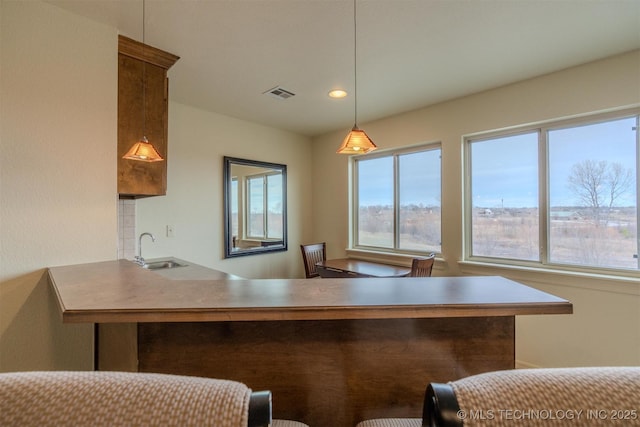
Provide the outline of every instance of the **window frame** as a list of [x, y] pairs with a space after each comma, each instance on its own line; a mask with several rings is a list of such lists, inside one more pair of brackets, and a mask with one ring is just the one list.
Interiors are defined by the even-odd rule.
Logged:
[[[248, 240], [274, 240], [281, 239], [283, 236], [274, 237], [270, 236], [269, 229], [269, 185], [268, 181], [270, 176], [282, 176], [282, 172], [266, 172], [247, 176], [245, 183], [246, 188], [244, 194], [245, 199], [244, 204], [246, 207], [245, 211], [245, 224], [248, 224], [245, 228], [245, 238]], [[251, 234], [250, 218], [247, 218], [246, 216], [251, 216], [251, 208], [253, 205], [251, 202], [251, 182], [258, 179], [262, 180], [262, 217], [263, 235], [257, 235]]]
[[[463, 258], [463, 262], [467, 262], [506, 267], [518, 267], [565, 272], [632, 277], [640, 277], [640, 262], [637, 270], [608, 267], [594, 267], [550, 262], [550, 222], [551, 210], [549, 206], [549, 132], [574, 127], [593, 125], [611, 121], [635, 118], [636, 142], [636, 181], [635, 185], [636, 197], [636, 224], [638, 228], [638, 247], [640, 244], [640, 108], [634, 107], [575, 116], [495, 130], [464, 135], [462, 139], [463, 147]], [[472, 255], [473, 235], [472, 219], [473, 215], [473, 206], [471, 182], [472, 175], [471, 143], [532, 132], [538, 132], [538, 187], [539, 261], [532, 261], [517, 259]]]
[[[431, 253], [442, 254], [442, 220], [440, 224], [440, 247], [439, 251], [428, 250], [422, 251], [402, 249], [398, 249], [400, 236], [398, 232], [399, 228], [399, 174], [398, 170], [399, 156], [409, 154], [439, 150], [440, 168], [440, 196], [442, 196], [442, 145], [440, 141], [432, 142], [384, 150], [380, 150], [364, 155], [357, 155], [351, 156], [349, 164], [350, 179], [349, 210], [349, 250], [382, 255], [419, 256], [424, 256]], [[393, 157], [393, 242], [394, 248], [363, 245], [358, 244], [359, 217], [358, 182], [358, 161], [363, 160], [368, 160], [386, 157]], [[442, 218], [442, 203], [440, 203], [440, 212]]]

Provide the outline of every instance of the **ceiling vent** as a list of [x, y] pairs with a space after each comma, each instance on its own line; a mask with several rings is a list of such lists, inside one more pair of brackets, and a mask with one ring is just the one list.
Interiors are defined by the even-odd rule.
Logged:
[[292, 92], [287, 90], [279, 86], [277, 86], [263, 93], [279, 99], [287, 99], [292, 97], [296, 95]]

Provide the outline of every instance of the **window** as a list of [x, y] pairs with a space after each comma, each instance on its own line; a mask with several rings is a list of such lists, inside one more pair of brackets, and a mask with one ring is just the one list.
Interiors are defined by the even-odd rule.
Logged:
[[353, 233], [354, 247], [377, 251], [416, 254], [440, 252], [441, 246], [441, 153], [440, 146], [431, 145], [423, 147], [376, 154], [363, 157], [354, 157], [353, 166], [354, 209], [352, 213], [354, 226]]
[[283, 198], [282, 191], [283, 185], [281, 173], [264, 174], [254, 175], [247, 178], [247, 204], [248, 208], [247, 213], [247, 237], [251, 239], [281, 239], [283, 236], [282, 220], [283, 212], [283, 207], [282, 202]]
[[477, 256], [520, 259], [539, 261], [538, 158], [538, 134], [534, 132], [526, 133], [492, 138], [470, 144], [471, 163], [472, 219], [472, 255]]
[[637, 197], [639, 188], [638, 171], [638, 112], [601, 115], [575, 121], [551, 123], [532, 129], [495, 133], [487, 136], [465, 138], [467, 163], [466, 258], [491, 260], [504, 263], [535, 264], [576, 269], [612, 269], [639, 270]]
[[237, 177], [232, 177], [230, 185], [230, 210], [231, 234], [237, 238], [239, 229], [239, 221], [238, 214], [239, 210], [238, 187], [238, 181]]

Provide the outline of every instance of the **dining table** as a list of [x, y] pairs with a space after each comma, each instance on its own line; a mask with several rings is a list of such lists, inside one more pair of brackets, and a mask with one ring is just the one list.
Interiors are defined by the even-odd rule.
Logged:
[[316, 263], [316, 268], [320, 276], [324, 278], [338, 278], [387, 277], [403, 277], [408, 276], [411, 271], [411, 268], [349, 258], [338, 258], [336, 259], [329, 259]]

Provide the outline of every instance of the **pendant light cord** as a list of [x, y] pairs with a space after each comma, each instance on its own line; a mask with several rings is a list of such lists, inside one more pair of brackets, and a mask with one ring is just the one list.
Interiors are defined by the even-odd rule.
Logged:
[[353, 12], [354, 28], [354, 127], [357, 127], [357, 94], [358, 90], [357, 85], [357, 35], [356, 1], [358, 0], [354, 0], [353, 4], [354, 14]]
[[143, 59], [142, 63], [143, 67], [142, 84], [143, 110], [143, 139], [146, 139], [146, 71], [145, 48], [145, 33], [146, 13], [145, 0], [142, 0], [143, 11], [142, 24], [142, 55]]

